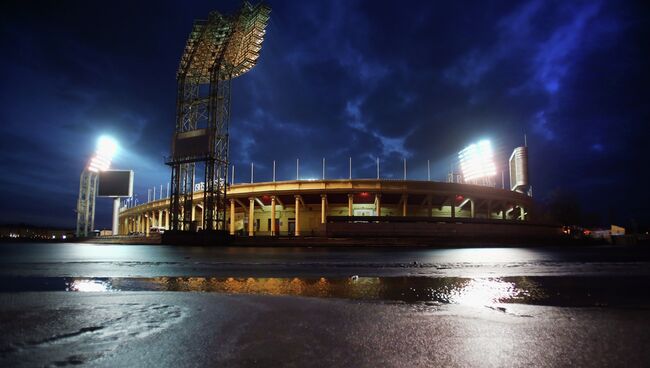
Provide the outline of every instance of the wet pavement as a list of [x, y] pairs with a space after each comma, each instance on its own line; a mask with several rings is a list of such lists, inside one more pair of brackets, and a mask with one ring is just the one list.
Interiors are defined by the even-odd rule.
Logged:
[[79, 244], [1, 244], [0, 253], [0, 366], [141, 366], [170, 367], [219, 366], [324, 366], [387, 367], [474, 366], [649, 366], [650, 329], [650, 251], [643, 248], [590, 247], [576, 248], [376, 249], [278, 248], [204, 248], [152, 246], [114, 246]]
[[450, 304], [431, 306], [414, 304], [258, 295], [227, 295], [215, 293], [159, 292], [83, 293], [40, 292], [36, 293], [0, 293], [0, 329], [0, 364], [7, 367], [21, 366], [174, 367], [434, 367], [643, 367], [650, 361], [649, 311], [642, 309], [598, 308], [565, 308], [509, 304], [500, 309]]
[[457, 277], [554, 276], [603, 275], [650, 276], [650, 247], [578, 247], [433, 249], [419, 248], [299, 248], [292, 247], [254, 248], [180, 247], [152, 245], [102, 245], [67, 243], [59, 244], [0, 244], [0, 276], [95, 277], [152, 277], [165, 276], [174, 277], [346, 277], [354, 275], [373, 277], [390, 276]]

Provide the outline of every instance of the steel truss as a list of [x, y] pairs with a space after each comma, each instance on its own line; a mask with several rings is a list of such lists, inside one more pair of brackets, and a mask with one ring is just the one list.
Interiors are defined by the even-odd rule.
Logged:
[[[215, 12], [210, 13], [208, 20], [196, 21], [185, 48], [177, 75], [177, 111], [174, 148], [170, 160], [166, 163], [171, 166], [171, 192], [170, 209], [172, 230], [194, 231], [196, 222], [192, 219], [195, 174], [198, 164], [203, 166], [205, 183], [201, 224], [204, 230], [226, 230], [226, 198], [228, 183], [229, 150], [230, 90], [231, 80], [249, 70], [256, 64], [268, 21], [270, 9], [262, 4], [252, 5], [245, 2], [237, 15], [225, 16]], [[200, 153], [194, 150], [189, 154], [176, 149], [177, 139], [193, 135], [208, 138], [202, 141], [207, 147]]]
[[86, 169], [80, 174], [80, 187], [77, 208], [77, 214], [76, 237], [87, 237], [94, 231], [95, 202], [97, 186], [98, 174]]

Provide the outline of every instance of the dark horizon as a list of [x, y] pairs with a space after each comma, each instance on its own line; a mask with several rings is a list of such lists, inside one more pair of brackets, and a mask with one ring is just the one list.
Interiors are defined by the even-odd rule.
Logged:
[[[300, 158], [302, 175], [320, 177], [321, 157], [328, 159], [328, 177], [346, 178], [348, 156], [355, 162], [355, 177], [374, 177], [376, 156], [382, 161], [382, 176], [401, 178], [403, 157], [409, 160], [409, 179], [426, 179], [426, 161], [431, 160], [431, 179], [443, 180], [459, 149], [479, 139], [488, 138], [495, 143], [502, 165], [527, 134], [534, 199], [543, 204], [559, 197], [582, 207], [583, 222], [614, 223], [646, 230], [650, 221], [648, 192], [639, 189], [648, 156], [644, 147], [650, 110], [647, 89], [650, 79], [648, 47], [648, 9], [640, 3], [611, 1], [552, 3], [532, 0], [525, 2], [489, 2], [479, 7], [466, 3], [434, 5], [424, 1], [402, 6], [379, 2], [298, 3], [269, 0], [272, 12], [258, 66], [232, 82], [231, 159], [238, 169], [237, 181], [248, 181], [250, 162], [255, 161], [255, 181], [270, 180], [272, 159], [278, 161], [278, 180], [295, 178], [295, 159]], [[142, 201], [150, 187], [168, 183], [170, 170], [162, 161], [169, 152], [175, 116], [176, 69], [194, 19], [205, 19], [210, 10], [231, 13], [240, 3], [201, 1], [189, 5], [167, 2], [152, 4], [119, 2], [107, 7], [99, 3], [74, 2], [37, 4], [14, 1], [1, 5], [0, 44], [3, 49], [0, 130], [2, 223], [73, 228], [80, 173], [93, 152], [96, 138], [105, 133], [114, 136], [122, 145], [113, 167], [135, 170], [135, 192]], [[97, 228], [110, 226], [110, 199], [97, 199]]]

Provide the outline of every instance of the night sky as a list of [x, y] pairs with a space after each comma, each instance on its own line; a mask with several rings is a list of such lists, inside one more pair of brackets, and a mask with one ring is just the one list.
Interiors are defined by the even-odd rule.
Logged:
[[[375, 158], [381, 161], [382, 177], [402, 178], [402, 158], [407, 158], [410, 179], [426, 179], [426, 161], [431, 160], [432, 179], [443, 181], [459, 150], [476, 140], [490, 138], [498, 151], [500, 171], [513, 148], [522, 144], [527, 133], [534, 198], [543, 204], [562, 193], [580, 202], [584, 211], [596, 213], [601, 223], [648, 226], [650, 204], [647, 179], [650, 112], [648, 87], [650, 83], [650, 13], [639, 1], [509, 1], [385, 2], [338, 1], [270, 1], [271, 17], [258, 66], [232, 82], [231, 158], [236, 167], [236, 182], [250, 181], [250, 161], [256, 162], [255, 181], [270, 180], [272, 160], [278, 161], [278, 180], [295, 179], [295, 160], [300, 157], [302, 179], [320, 177], [322, 157], [326, 157], [328, 178], [347, 178], [348, 157], [352, 156], [354, 177], [375, 177]], [[0, 204], [0, 223], [25, 223], [73, 228], [80, 173], [94, 151], [96, 140], [102, 133], [114, 136], [122, 145], [112, 167], [135, 170], [135, 189], [140, 202], [147, 199], [147, 187], [166, 185], [171, 171], [163, 162], [169, 151], [175, 120], [176, 70], [194, 19], [206, 18], [210, 10], [232, 12], [239, 6], [237, 1], [168, 2], [154, 1], [53, 1], [47, 2], [3, 1], [0, 7]], [[111, 200], [97, 199], [98, 227], [110, 227]]]

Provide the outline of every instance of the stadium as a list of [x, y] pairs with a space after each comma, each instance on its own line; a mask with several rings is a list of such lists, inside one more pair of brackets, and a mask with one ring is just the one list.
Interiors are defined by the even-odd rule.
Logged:
[[[511, 237], [544, 238], [558, 233], [559, 229], [535, 223], [531, 211], [534, 207], [532, 198], [525, 193], [482, 185], [446, 182], [376, 179], [336, 179], [332, 180], [299, 180], [253, 183], [240, 183], [228, 186], [227, 197], [228, 207], [226, 220], [228, 233], [235, 237], [372, 237], [407, 237], [452, 238], [460, 239], [467, 238], [502, 240]], [[123, 206], [119, 211], [120, 234], [141, 234], [145, 235], [170, 229], [170, 198], [163, 198], [135, 206]], [[202, 230], [204, 192], [196, 190], [192, 201], [190, 230], [197, 232]], [[198, 183], [195, 187], [200, 188], [203, 183]]]
[[[457, 168], [449, 173], [447, 182], [407, 180], [405, 160], [403, 180], [381, 179], [377, 157], [377, 178], [353, 179], [351, 157], [349, 178], [345, 179], [326, 179], [324, 158], [322, 180], [303, 180], [275, 181], [275, 161], [272, 181], [254, 183], [251, 169], [251, 183], [234, 183], [234, 165], [229, 180], [230, 158], [230, 88], [232, 80], [250, 71], [258, 62], [270, 10], [266, 5], [244, 3], [237, 13], [227, 16], [212, 11], [206, 20], [196, 20], [188, 38], [177, 74], [178, 92], [175, 130], [172, 138], [171, 155], [164, 160], [172, 171], [165, 198], [161, 187], [156, 200], [155, 188], [146, 203], [133, 205], [133, 171], [108, 170], [118, 144], [109, 140], [100, 141], [97, 152], [81, 175], [77, 217], [77, 236], [84, 237], [93, 231], [95, 196], [113, 198], [113, 235], [148, 235], [164, 232], [167, 239], [174, 235], [195, 238], [204, 234], [221, 237], [228, 235], [230, 239], [276, 238], [408, 238], [415, 237], [443, 239], [473, 238], [478, 240], [512, 238], [532, 239], [558, 234], [558, 228], [535, 223], [528, 175], [527, 146], [515, 148], [509, 162], [510, 186], [507, 190], [502, 172], [501, 189], [496, 182], [497, 170], [490, 141], [484, 140], [471, 144], [458, 153]], [[205, 180], [196, 184], [197, 175]]]

